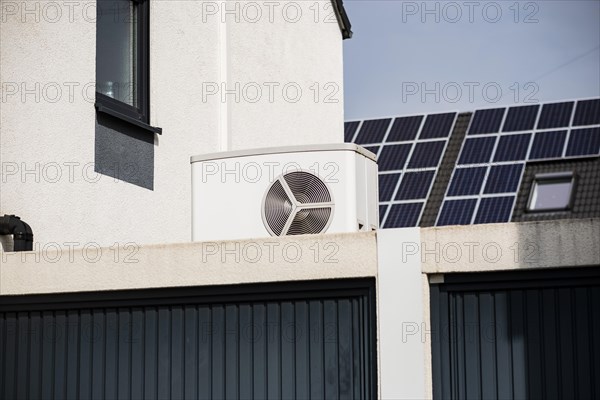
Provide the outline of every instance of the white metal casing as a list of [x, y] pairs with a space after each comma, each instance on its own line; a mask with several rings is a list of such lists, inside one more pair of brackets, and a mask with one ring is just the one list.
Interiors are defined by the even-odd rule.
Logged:
[[207, 154], [192, 157], [192, 241], [228, 240], [266, 237], [270, 236], [262, 217], [263, 199], [272, 182], [283, 174], [300, 170], [309, 172], [321, 178], [330, 190], [334, 204], [333, 216], [325, 233], [354, 232], [378, 229], [378, 202], [377, 167], [374, 154], [355, 144], [343, 143], [324, 145], [281, 147]]

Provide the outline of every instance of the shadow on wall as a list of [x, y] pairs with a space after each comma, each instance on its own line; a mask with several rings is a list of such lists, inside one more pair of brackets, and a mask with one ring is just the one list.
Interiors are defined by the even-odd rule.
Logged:
[[7, 252], [12, 252], [14, 248], [13, 242], [12, 238], [8, 235], [1, 235], [0, 238], [0, 251]]
[[154, 175], [154, 146], [155, 134], [144, 129], [105, 114], [97, 113], [95, 132], [95, 172], [121, 180], [153, 191]]

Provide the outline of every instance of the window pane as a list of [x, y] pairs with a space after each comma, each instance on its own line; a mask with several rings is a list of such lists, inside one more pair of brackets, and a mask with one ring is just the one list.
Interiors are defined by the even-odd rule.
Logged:
[[96, 42], [97, 48], [96, 55], [97, 59], [96, 82], [96, 90], [100, 93], [135, 107], [137, 102], [135, 92], [136, 64], [135, 60], [136, 48], [135, 20], [136, 20], [134, 3], [129, 0], [102, 0], [98, 2], [97, 15], [97, 37]]
[[542, 210], [567, 209], [570, 201], [572, 186], [572, 180], [566, 181], [536, 181], [534, 185], [534, 192], [531, 201], [531, 210]]

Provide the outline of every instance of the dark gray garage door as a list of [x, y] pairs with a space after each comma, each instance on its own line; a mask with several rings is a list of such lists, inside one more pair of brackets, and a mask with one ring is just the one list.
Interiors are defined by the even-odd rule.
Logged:
[[591, 399], [600, 397], [600, 268], [571, 269], [524, 272], [445, 275], [445, 283], [431, 286], [432, 349], [434, 398], [439, 399]]
[[1, 298], [0, 311], [0, 399], [195, 399], [200, 398], [223, 399], [319, 399], [326, 398], [373, 399], [376, 395], [376, 373], [374, 303], [374, 280], [348, 280], [306, 283], [156, 290], [68, 295]]

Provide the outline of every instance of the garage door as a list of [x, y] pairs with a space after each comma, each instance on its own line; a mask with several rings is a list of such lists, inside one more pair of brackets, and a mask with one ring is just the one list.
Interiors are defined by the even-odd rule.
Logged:
[[372, 399], [376, 397], [374, 280], [346, 280], [305, 283], [94, 293], [71, 295], [4, 297], [0, 306], [0, 398], [9, 399], [41, 398], [48, 399], [277, 399], [314, 399], [331, 398]]
[[600, 290], [600, 268], [591, 267], [583, 269], [569, 269], [528, 272], [457, 274], [445, 275], [444, 283], [431, 285], [433, 387], [435, 399], [583, 399], [600, 398]]

